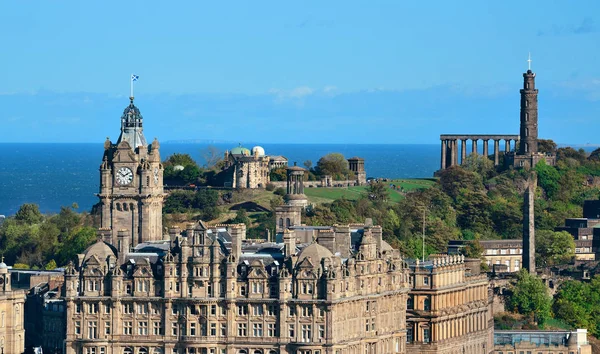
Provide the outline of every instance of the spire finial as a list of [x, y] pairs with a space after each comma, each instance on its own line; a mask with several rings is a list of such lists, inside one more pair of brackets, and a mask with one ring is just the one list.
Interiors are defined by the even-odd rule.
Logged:
[[532, 59], [531, 61], [531, 56], [530, 51], [528, 57], [527, 63], [528, 61], [528, 70], [531, 70], [531, 65]]

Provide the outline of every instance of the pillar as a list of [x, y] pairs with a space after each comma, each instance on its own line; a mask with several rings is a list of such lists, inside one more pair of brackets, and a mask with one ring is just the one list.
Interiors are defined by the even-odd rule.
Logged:
[[441, 142], [441, 168], [442, 170], [446, 168], [447, 167], [446, 164], [447, 163], [446, 159], [447, 141], [446, 139], [442, 139]]
[[494, 140], [494, 165], [497, 166], [499, 165], [499, 140], [495, 139]]
[[510, 139], [506, 139], [505, 142], [505, 152], [510, 152], [510, 141], [511, 141]]
[[455, 144], [455, 140], [449, 140], [450, 154], [450, 166], [454, 166], [455, 164], [456, 155]]
[[472, 139], [472, 152], [473, 154], [477, 154], [477, 140], [479, 139]]
[[465, 163], [464, 162], [466, 158], [466, 139], [462, 139], [461, 142], [461, 165]]
[[458, 140], [456, 139], [453, 140], [454, 158], [453, 164], [454, 166], [458, 165]]
[[483, 139], [483, 153], [484, 157], [487, 157], [488, 155], [488, 149], [489, 145], [488, 143], [488, 139]]

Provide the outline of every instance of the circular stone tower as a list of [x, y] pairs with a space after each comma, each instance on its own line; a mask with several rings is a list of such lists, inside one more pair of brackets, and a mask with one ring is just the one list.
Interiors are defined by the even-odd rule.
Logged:
[[287, 205], [299, 206], [303, 208], [307, 206], [308, 202], [306, 195], [304, 193], [304, 187], [303, 182], [305, 173], [305, 169], [304, 169], [295, 165], [287, 168], [287, 193], [284, 199]]

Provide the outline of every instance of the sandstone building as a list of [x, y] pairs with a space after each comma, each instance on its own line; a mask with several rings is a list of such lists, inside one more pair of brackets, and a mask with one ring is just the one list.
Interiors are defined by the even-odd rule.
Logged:
[[162, 240], [162, 209], [164, 196], [163, 189], [163, 167], [161, 163], [159, 150], [160, 146], [156, 139], [148, 145], [143, 134], [143, 118], [139, 110], [134, 104], [131, 96], [130, 103], [125, 109], [121, 118], [121, 131], [117, 142], [113, 143], [107, 138], [104, 145], [104, 154], [100, 169], [100, 191], [98, 195], [100, 202], [99, 210], [101, 227], [111, 230], [111, 240], [113, 244], [117, 244], [117, 231], [121, 229], [130, 230], [131, 242], [137, 243], [149, 240]]
[[486, 274], [480, 274], [480, 259], [466, 261], [462, 255], [433, 255], [428, 261], [422, 262], [416, 260], [409, 263], [410, 273], [409, 281], [411, 288], [407, 304], [407, 353], [463, 353], [468, 354], [487, 353], [493, 350], [493, 317], [491, 303], [491, 296], [488, 292], [489, 284]]
[[12, 290], [12, 283], [8, 267], [3, 261], [0, 264], [0, 353], [22, 353], [24, 350], [25, 332], [24, 327], [24, 313], [25, 291], [16, 289]]
[[[225, 162], [224, 169], [226, 176], [225, 186], [240, 189], [244, 189], [265, 188], [270, 180], [270, 170], [273, 165], [270, 161], [269, 157], [265, 155], [265, 150], [258, 145], [251, 150], [240, 146], [225, 152], [224, 161]], [[276, 167], [283, 162], [279, 160], [274, 162]]]

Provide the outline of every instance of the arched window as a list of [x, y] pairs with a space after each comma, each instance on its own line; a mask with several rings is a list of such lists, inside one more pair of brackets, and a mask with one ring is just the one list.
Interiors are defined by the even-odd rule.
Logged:
[[291, 223], [290, 218], [286, 218], [286, 227], [290, 227], [291, 225]]
[[124, 211], [128, 211], [129, 207], [128, 209], [128, 204], [126, 203], [123, 204], [123, 209]]
[[163, 354], [163, 352], [162, 348], [154, 348], [153, 350], [153, 354]]
[[133, 352], [132, 348], [127, 347], [127, 349], [126, 347], [123, 351], [123, 354], [133, 354]]
[[279, 224], [280, 228], [283, 228], [284, 227], [284, 223], [283, 218], [280, 218], [279, 220]]
[[409, 298], [408, 296], [407, 303], [407, 309], [413, 309], [414, 307], [413, 299], [411, 295]]
[[120, 203], [116, 203], [116, 207], [117, 211], [121, 211], [122, 209], [121, 208], [121, 204]]
[[138, 354], [148, 354], [148, 349], [146, 348], [140, 348], [138, 352]]
[[255, 350], [254, 350], [253, 354], [263, 354], [262, 350], [257, 350], [259, 349]]
[[529, 132], [528, 128], [525, 128], [525, 136], [526, 138], [529, 134]]
[[238, 354], [247, 354], [247, 351], [243, 349], [240, 349], [238, 352]]
[[431, 310], [431, 300], [428, 298], [427, 297], [424, 301], [424, 310], [427, 311]]
[[525, 107], [528, 107], [529, 102], [528, 101], [526, 98], [525, 103]]
[[525, 143], [525, 147], [524, 145], [525, 149], [525, 152], [529, 152], [529, 147], [528, 143]]
[[269, 354], [277, 354], [277, 351], [273, 350], [271, 350], [270, 349]]
[[529, 113], [527, 112], [525, 112], [525, 121], [527, 122], [529, 119]]

